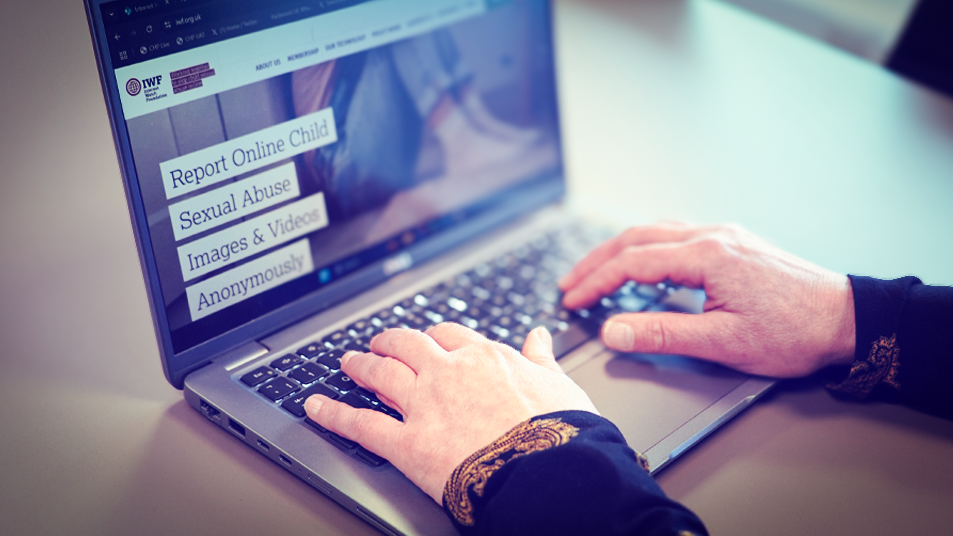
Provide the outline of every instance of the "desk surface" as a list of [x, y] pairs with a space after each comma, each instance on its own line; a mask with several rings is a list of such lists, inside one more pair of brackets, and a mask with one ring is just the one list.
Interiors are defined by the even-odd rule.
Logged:
[[[272, 533], [276, 527], [321, 534], [371, 534], [373, 529], [193, 412], [162, 376], [110, 134], [80, 1], [2, 3], [0, 10], [0, 118], [0, 349], [0, 425], [0, 534], [85, 534]], [[633, 222], [665, 218], [739, 222], [799, 255], [838, 271], [892, 277], [914, 272], [929, 283], [953, 284], [953, 209], [953, 103], [899, 80], [871, 65], [726, 6], [706, 1], [561, 1], [558, 20], [562, 95], [572, 190], [578, 207]], [[695, 510], [715, 534], [925, 534], [949, 532], [953, 516], [953, 424], [900, 407], [837, 401], [810, 379], [787, 383], [662, 472], [659, 479], [666, 491]]]

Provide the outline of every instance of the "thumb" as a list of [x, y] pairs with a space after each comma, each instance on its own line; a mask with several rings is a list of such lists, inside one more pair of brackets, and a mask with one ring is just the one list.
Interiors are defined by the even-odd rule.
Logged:
[[609, 348], [623, 352], [657, 353], [664, 354], [683, 354], [699, 357], [706, 357], [713, 341], [712, 316], [708, 313], [698, 315], [670, 312], [641, 312], [620, 314], [612, 317], [602, 326], [602, 340]]
[[559, 373], [563, 373], [562, 369], [556, 362], [553, 351], [553, 340], [551, 334], [547, 331], [545, 327], [540, 326], [531, 331], [526, 338], [521, 354], [534, 363]]

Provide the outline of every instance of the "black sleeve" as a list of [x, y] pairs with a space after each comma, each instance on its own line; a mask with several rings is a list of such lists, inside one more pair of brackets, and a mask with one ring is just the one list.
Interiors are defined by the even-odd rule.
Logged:
[[953, 96], [953, 3], [949, 0], [920, 0], [913, 10], [904, 29], [886, 63], [888, 68], [906, 77]]
[[953, 288], [923, 285], [915, 276], [886, 281], [860, 276], [849, 276], [853, 287], [856, 326], [856, 340], [855, 361], [846, 380], [830, 388], [862, 397], [870, 396], [904, 403], [926, 412], [953, 419], [953, 294]]
[[484, 535], [567, 534], [699, 536], [707, 534], [702, 522], [685, 507], [667, 497], [647, 472], [645, 459], [628, 447], [620, 431], [609, 421], [588, 412], [570, 411], [541, 416], [522, 423], [492, 444], [474, 454], [460, 465], [446, 484], [443, 506], [462, 534]]

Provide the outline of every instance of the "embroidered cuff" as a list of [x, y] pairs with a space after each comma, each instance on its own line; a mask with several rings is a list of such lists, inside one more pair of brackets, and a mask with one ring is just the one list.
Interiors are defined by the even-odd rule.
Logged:
[[914, 277], [906, 277], [889, 281], [860, 276], [849, 276], [853, 288], [856, 331], [855, 360], [845, 381], [827, 384], [829, 389], [853, 395], [859, 398], [865, 398], [880, 384], [886, 385], [900, 390], [900, 348], [897, 336], [904, 307], [910, 287], [919, 284], [920, 280]]
[[[608, 421], [587, 412], [559, 412], [537, 417], [521, 423], [492, 443], [471, 455], [454, 470], [445, 487], [443, 498], [444, 508], [458, 525], [466, 528], [475, 526], [480, 505], [485, 500], [484, 493], [489, 479], [507, 463], [524, 456], [567, 444], [587, 429], [605, 425]], [[643, 469], [649, 470], [648, 462], [644, 456], [636, 452], [636, 460]]]
[[827, 384], [829, 389], [864, 398], [879, 384], [885, 384], [899, 390], [900, 386], [898, 379], [900, 366], [899, 357], [900, 349], [896, 342], [896, 333], [890, 337], [882, 337], [873, 343], [868, 356], [863, 360], [859, 360], [854, 362], [847, 378], [843, 382]]

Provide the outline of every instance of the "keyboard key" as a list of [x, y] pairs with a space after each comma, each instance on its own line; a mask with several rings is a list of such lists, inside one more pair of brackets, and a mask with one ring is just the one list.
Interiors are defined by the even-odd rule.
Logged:
[[514, 306], [518, 308], [523, 307], [527, 300], [524, 294], [516, 292], [511, 292], [506, 295], [506, 299]]
[[359, 387], [353, 392], [357, 395], [361, 397], [371, 404], [374, 407], [378, 406], [381, 403], [376, 394], [362, 387]]
[[297, 417], [305, 417], [304, 403], [309, 397], [315, 394], [321, 394], [333, 399], [337, 399], [339, 395], [333, 390], [322, 384], [317, 384], [289, 398], [283, 402], [282, 407]]
[[664, 286], [655, 285], [639, 284], [634, 290], [636, 294], [651, 301], [654, 301], [663, 296], [665, 292], [664, 290]]
[[357, 338], [350, 341], [344, 345], [343, 350], [347, 351], [370, 352], [369, 340], [362, 338]]
[[429, 301], [421, 296], [423, 299], [423, 305], [415, 299], [417, 298], [410, 298], [402, 300], [398, 305], [402, 308], [407, 312], [414, 313], [418, 313], [423, 310], [423, 309]]
[[488, 331], [494, 335], [488, 338], [490, 338], [497, 341], [502, 342], [510, 336], [510, 333], [508, 329], [495, 325], [491, 325]]
[[627, 294], [620, 297], [617, 301], [618, 307], [625, 312], [636, 312], [644, 310], [645, 308], [649, 306], [650, 302], [642, 297], [631, 294]]
[[327, 369], [310, 362], [308, 362], [303, 365], [293, 370], [288, 376], [302, 384], [308, 384], [318, 380], [328, 373]]
[[447, 305], [453, 309], [459, 312], [466, 312], [469, 306], [467, 302], [462, 299], [454, 297], [447, 298]]
[[337, 349], [328, 351], [320, 355], [317, 360], [317, 363], [322, 365], [332, 370], [340, 370], [340, 358], [347, 352]]
[[241, 381], [247, 385], [253, 387], [276, 375], [275, 371], [265, 366], [262, 366], [243, 376], [242, 375]]
[[260, 393], [267, 398], [273, 401], [277, 401], [292, 393], [297, 390], [300, 386], [297, 382], [286, 378], [277, 378], [261, 386], [258, 391]]
[[355, 393], [351, 392], [343, 396], [340, 400], [340, 402], [344, 403], [354, 408], [359, 409], [373, 409], [369, 402]]
[[471, 294], [475, 297], [479, 299], [485, 300], [489, 300], [492, 296], [491, 291], [481, 286], [477, 287], [473, 287], [471, 290]]
[[[374, 314], [371, 320], [373, 322], [382, 326], [390, 326], [394, 324], [394, 314], [392, 310], [388, 308], [389, 309], [384, 309]], [[379, 322], [374, 322], [375, 318]]]
[[380, 402], [380, 404], [374, 408], [378, 411], [387, 415], [403, 423], [403, 416], [399, 412], [392, 408]]
[[348, 334], [343, 331], [338, 331], [331, 334], [324, 338], [322, 342], [329, 348], [333, 348], [337, 347], [345, 342], [348, 338]]
[[306, 425], [319, 432], [324, 433], [328, 433], [328, 430], [309, 418], [306, 417], [304, 421]]
[[403, 319], [404, 323], [410, 327], [414, 329], [423, 330], [430, 326], [431, 322], [425, 317], [408, 314]]
[[379, 467], [387, 463], [387, 460], [373, 453], [362, 447], [359, 447], [354, 454], [357, 458], [373, 467]]
[[508, 316], [500, 316], [495, 320], [494, 324], [500, 327], [509, 329], [515, 327], [516, 323], [517, 323], [512, 317]]
[[342, 372], [341, 372], [326, 380], [326, 384], [330, 385], [344, 392], [349, 391], [357, 386], [353, 379], [352, 379]]
[[436, 313], [432, 311], [427, 310], [423, 312], [423, 316], [428, 320], [431, 325], [435, 325], [440, 323], [444, 321], [443, 315]]
[[577, 322], [568, 325], [565, 330], [552, 333], [554, 354], [557, 359], [561, 358], [580, 345], [588, 340], [598, 336], [599, 331], [599, 327], [596, 323], [582, 322]]
[[470, 305], [467, 309], [465, 315], [470, 318], [472, 318], [479, 321], [486, 317], [490, 314], [490, 308], [488, 307], [484, 308]]
[[365, 336], [368, 331], [374, 327], [370, 319], [361, 319], [348, 326], [346, 330], [348, 333], [355, 337], [361, 337]]
[[356, 447], [357, 443], [351, 440], [332, 432], [328, 432], [328, 439], [346, 449], [352, 449]]
[[301, 358], [292, 354], [288, 354], [273, 361], [270, 366], [282, 372], [284, 372], [305, 361]]
[[308, 345], [297, 350], [297, 353], [302, 356], [309, 359], [314, 357], [327, 349], [325, 346], [316, 342], [313, 342]]
[[[442, 316], [446, 316], [449, 312], [453, 310], [447, 303], [432, 303], [428, 310], [431, 313], [438, 314]], [[428, 311], [425, 311], [425, 316]]]

